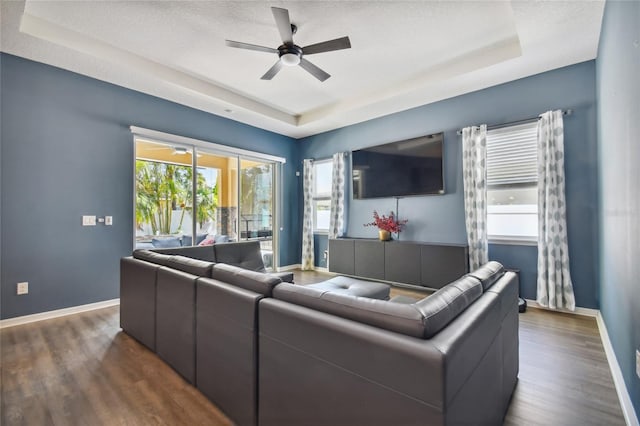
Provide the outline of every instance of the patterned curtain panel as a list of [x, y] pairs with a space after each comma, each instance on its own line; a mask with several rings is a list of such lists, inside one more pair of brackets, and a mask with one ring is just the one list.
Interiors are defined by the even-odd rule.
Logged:
[[464, 192], [465, 220], [469, 249], [469, 266], [472, 271], [488, 261], [487, 222], [487, 195], [486, 172], [486, 125], [463, 128], [463, 176]]
[[303, 219], [302, 240], [301, 270], [314, 270], [314, 246], [313, 223], [313, 207], [314, 175], [313, 159], [303, 159], [303, 185], [304, 207]]
[[328, 237], [332, 239], [344, 236], [345, 232], [345, 225], [346, 207], [345, 203], [346, 183], [346, 174], [345, 159], [346, 153], [341, 153], [333, 154], [332, 161], [332, 180], [331, 193], [330, 216], [330, 223]]
[[538, 124], [538, 226], [539, 230], [538, 241], [538, 258], [537, 301], [540, 305], [551, 308], [566, 308], [575, 311], [575, 302], [570, 273], [566, 221], [563, 127], [563, 115], [561, 110], [547, 112], [541, 115]]

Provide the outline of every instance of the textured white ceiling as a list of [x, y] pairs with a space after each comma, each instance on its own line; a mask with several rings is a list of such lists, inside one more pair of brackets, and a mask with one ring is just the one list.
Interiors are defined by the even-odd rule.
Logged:
[[[188, 1], [29, 1], [2, 2], [2, 50], [171, 100], [294, 137], [300, 137], [336, 128], [596, 57], [603, 8], [603, 1], [304, 1], [252, 2]], [[333, 76], [323, 84], [299, 67], [284, 68], [271, 82], [259, 79], [276, 61], [278, 55], [226, 47], [223, 40], [228, 39], [277, 48], [281, 44], [270, 6], [285, 7], [298, 30], [293, 39], [300, 47], [348, 35], [353, 48], [306, 57]]]

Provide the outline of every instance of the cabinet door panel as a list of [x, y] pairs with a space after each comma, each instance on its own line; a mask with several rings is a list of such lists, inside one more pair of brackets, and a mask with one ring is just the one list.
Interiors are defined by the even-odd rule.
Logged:
[[329, 239], [329, 271], [349, 275], [354, 275], [354, 240], [344, 239]]
[[468, 272], [467, 263], [467, 251], [466, 247], [454, 246], [448, 246], [423, 245], [421, 248], [421, 266], [422, 270], [421, 275], [422, 280], [421, 284], [426, 287], [438, 289], [451, 282], [456, 280]]
[[355, 240], [355, 275], [375, 279], [385, 279], [385, 263], [384, 258], [385, 248], [385, 244], [379, 241], [359, 240]]
[[409, 243], [389, 242], [385, 244], [385, 280], [416, 285], [421, 285], [421, 271], [420, 264], [421, 258], [420, 245]]

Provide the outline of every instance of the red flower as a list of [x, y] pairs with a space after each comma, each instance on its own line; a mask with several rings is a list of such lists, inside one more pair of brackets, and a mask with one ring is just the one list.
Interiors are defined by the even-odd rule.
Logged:
[[373, 216], [374, 222], [364, 224], [364, 226], [375, 226], [379, 229], [393, 233], [397, 233], [401, 232], [402, 228], [409, 220], [396, 220], [393, 212], [390, 212], [388, 217], [384, 215], [380, 216], [378, 214], [374, 209]]

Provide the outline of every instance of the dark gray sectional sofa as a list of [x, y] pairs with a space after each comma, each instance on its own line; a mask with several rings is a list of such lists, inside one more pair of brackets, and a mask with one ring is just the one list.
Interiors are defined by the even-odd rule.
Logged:
[[[159, 355], [239, 425], [499, 425], [503, 421], [518, 375], [518, 277], [494, 261], [446, 286], [425, 299], [416, 302], [372, 299], [282, 282], [281, 277], [213, 261], [220, 259], [185, 247], [171, 252], [139, 251], [121, 261], [121, 325], [123, 330]], [[255, 248], [248, 246], [230, 246], [228, 253], [238, 253]]]

